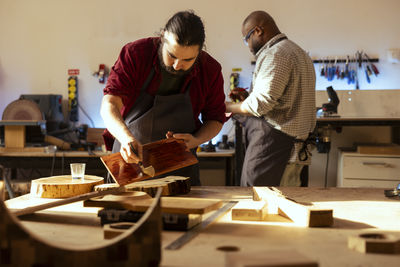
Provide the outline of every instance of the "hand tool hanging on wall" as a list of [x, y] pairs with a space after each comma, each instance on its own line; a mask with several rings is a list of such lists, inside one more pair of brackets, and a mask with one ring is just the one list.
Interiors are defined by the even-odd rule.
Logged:
[[373, 71], [376, 77], [379, 73], [380, 73], [378, 69], [375, 65], [375, 64], [372, 63], [370, 58], [369, 57], [365, 52], [364, 54], [368, 60], [368, 61], [370, 64]]
[[[362, 51], [357, 51], [353, 56], [347, 55], [345, 59], [339, 59], [336, 56], [334, 60], [332, 58], [328, 57], [318, 60], [313, 60], [314, 63], [320, 63], [319, 75], [325, 77], [328, 81], [332, 81], [336, 78], [337, 79], [347, 79], [347, 84], [354, 84], [356, 89], [360, 89], [359, 82], [359, 71], [365, 72], [366, 81], [371, 84], [371, 76], [373, 72], [376, 77], [379, 73], [379, 70], [377, 68], [372, 62], [377, 62], [380, 60], [376, 58], [373, 59], [369, 58], [367, 54]], [[342, 66], [339, 64], [343, 64]]]

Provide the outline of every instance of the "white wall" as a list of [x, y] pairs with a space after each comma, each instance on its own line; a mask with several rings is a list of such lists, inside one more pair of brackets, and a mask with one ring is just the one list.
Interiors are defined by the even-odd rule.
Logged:
[[[110, 68], [115, 61], [122, 46], [126, 43], [139, 38], [153, 35], [159, 31], [173, 13], [180, 10], [192, 9], [203, 18], [206, 28], [206, 44], [208, 52], [223, 65], [226, 93], [229, 89], [229, 78], [232, 68], [242, 67], [241, 86], [248, 87], [251, 77], [251, 54], [242, 42], [241, 25], [243, 20], [251, 11], [261, 9], [268, 11], [275, 19], [282, 32], [309, 52], [312, 57], [343, 56], [362, 49], [371, 56], [380, 58], [379, 68], [382, 74], [370, 84], [360, 79], [361, 89], [400, 89], [400, 64], [394, 65], [386, 61], [386, 50], [390, 48], [400, 48], [400, 21], [398, 13], [400, 9], [400, 0], [339, 0], [333, 1], [311, 0], [281, 0], [217, 1], [205, 0], [201, 1], [175, 0], [164, 1], [94, 0], [34, 0], [0, 0], [0, 115], [9, 103], [18, 98], [20, 94], [41, 93], [61, 94], [67, 100], [67, 70], [71, 68], [80, 68], [79, 83], [79, 101], [94, 121], [96, 127], [104, 127], [99, 112], [103, 86], [92, 74], [102, 62]], [[324, 90], [326, 86], [333, 84], [335, 89], [353, 89], [344, 82], [327, 83], [324, 78], [318, 77], [317, 89]], [[81, 111], [80, 122], [91, 124]], [[232, 124], [227, 124], [222, 131], [229, 132]]]

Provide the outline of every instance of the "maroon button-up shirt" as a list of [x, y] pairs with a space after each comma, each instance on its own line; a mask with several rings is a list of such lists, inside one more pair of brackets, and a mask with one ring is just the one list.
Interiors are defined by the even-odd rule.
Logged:
[[[158, 49], [160, 45], [160, 38], [154, 37], [139, 40], [129, 43], [123, 47], [117, 60], [112, 68], [105, 87], [103, 91], [106, 96], [108, 94], [122, 97], [123, 106], [121, 113], [124, 119], [134, 104], [147, 77], [154, 66], [155, 74], [146, 91], [152, 95], [156, 94], [160, 84], [162, 76], [159, 67]], [[202, 121], [213, 120], [225, 123], [225, 96], [223, 86], [223, 79], [220, 64], [206, 52], [201, 51], [190, 73], [186, 77], [185, 81], [181, 89], [182, 94], [190, 81], [190, 94], [195, 124], [198, 130], [202, 124], [199, 118], [200, 113]], [[107, 149], [111, 150], [113, 141], [113, 138], [107, 130], [104, 135], [105, 142]]]

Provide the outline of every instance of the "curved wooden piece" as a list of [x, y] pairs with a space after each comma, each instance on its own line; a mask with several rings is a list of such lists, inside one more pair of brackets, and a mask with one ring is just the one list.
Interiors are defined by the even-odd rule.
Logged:
[[78, 249], [70, 247], [63, 247], [59, 244], [54, 244], [40, 237], [26, 229], [7, 208], [4, 202], [4, 184], [0, 181], [0, 266], [83, 266], [158, 266], [161, 258], [161, 217], [160, 200], [162, 189], [158, 191], [153, 203], [139, 221], [129, 230], [117, 237], [83, 249]]

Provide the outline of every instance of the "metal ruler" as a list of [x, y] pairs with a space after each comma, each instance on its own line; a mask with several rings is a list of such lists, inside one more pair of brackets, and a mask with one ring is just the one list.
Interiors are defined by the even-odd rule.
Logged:
[[231, 209], [234, 205], [238, 203], [238, 201], [230, 201], [227, 203], [222, 207], [216, 211], [210, 216], [200, 224], [194, 227], [185, 233], [177, 239], [170, 243], [165, 249], [170, 250], [176, 250], [180, 248], [191, 240], [196, 236], [205, 228], [215, 220], [222, 216], [223, 215]]

